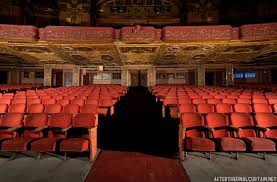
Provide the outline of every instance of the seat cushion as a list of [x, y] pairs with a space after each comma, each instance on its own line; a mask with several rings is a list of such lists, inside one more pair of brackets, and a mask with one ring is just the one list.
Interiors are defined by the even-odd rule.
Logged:
[[223, 137], [225, 138], [218, 138], [217, 141], [219, 145], [219, 150], [222, 151], [246, 151], [246, 146], [245, 142], [239, 139], [235, 138], [227, 137]]
[[243, 138], [247, 145], [247, 150], [254, 151], [276, 151], [275, 147], [275, 143], [272, 141], [268, 139], [261, 138], [255, 137], [246, 137], [248, 138]]
[[185, 148], [188, 150], [195, 151], [204, 151], [208, 152], [211, 151], [215, 151], [215, 143], [211, 140], [206, 138], [198, 137], [190, 137], [186, 138], [185, 144]]
[[32, 138], [16, 138], [14, 139], [6, 140], [2, 142], [1, 147], [1, 151], [24, 151], [28, 150], [27, 147], [28, 143], [32, 141], [34, 139]]
[[67, 151], [78, 152], [82, 152], [88, 150], [89, 146], [89, 142], [88, 139], [82, 138], [71, 138], [69, 139], [68, 139], [61, 141], [60, 146], [60, 151]]
[[61, 139], [57, 138], [43, 138], [38, 140], [37, 140], [31, 143], [31, 150], [34, 151], [40, 152], [55, 151], [56, 149], [56, 142]]

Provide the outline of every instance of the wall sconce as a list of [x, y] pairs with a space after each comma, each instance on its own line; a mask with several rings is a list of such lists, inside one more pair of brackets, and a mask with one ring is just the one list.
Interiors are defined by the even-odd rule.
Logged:
[[105, 66], [101, 65], [97, 67], [97, 70], [101, 72], [104, 71], [104, 67]]

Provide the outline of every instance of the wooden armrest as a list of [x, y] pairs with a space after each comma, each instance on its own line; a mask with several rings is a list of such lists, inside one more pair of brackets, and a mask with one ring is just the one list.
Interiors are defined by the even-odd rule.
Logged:
[[64, 128], [61, 130], [63, 132], [67, 132], [71, 127], [72, 129], [72, 126], [68, 126], [70, 127]]
[[40, 127], [35, 129], [34, 131], [36, 132], [40, 132], [49, 127], [47, 126], [43, 126], [45, 127]]
[[21, 125], [17, 127], [13, 127], [6, 130], [8, 132], [13, 132], [23, 127], [22, 125]]

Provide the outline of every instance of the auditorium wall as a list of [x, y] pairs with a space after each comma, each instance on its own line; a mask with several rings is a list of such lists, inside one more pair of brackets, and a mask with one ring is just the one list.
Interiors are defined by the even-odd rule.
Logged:
[[[237, 69], [233, 72], [241, 74], [241, 76], [236, 77], [235, 73], [234, 75], [234, 82], [235, 84], [250, 83], [271, 83], [271, 71], [269, 70], [262, 70], [244, 69]], [[246, 75], [250, 73], [250, 76]]]

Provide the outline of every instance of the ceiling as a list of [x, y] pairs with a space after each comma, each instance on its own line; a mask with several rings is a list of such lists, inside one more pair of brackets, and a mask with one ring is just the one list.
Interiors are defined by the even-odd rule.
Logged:
[[254, 65], [276, 65], [277, 61], [277, 40], [273, 40], [271, 41], [258, 41], [254, 42], [236, 41], [224, 41], [202, 42], [180, 43], [174, 43], [156, 42], [148, 44], [129, 44], [122, 42], [91, 44], [79, 43], [64, 44], [56, 43], [39, 42], [31, 43], [0, 43], [0, 65], [35, 66], [42, 66], [46, 64], [71, 64], [83, 66], [95, 66], [99, 65], [110, 66], [135, 65], [142, 65], [171, 66], [193, 65], [206, 64], [225, 64], [229, 63], [237, 65], [251, 64]]

